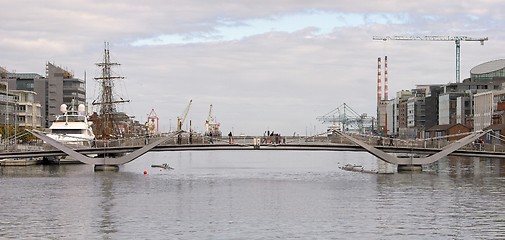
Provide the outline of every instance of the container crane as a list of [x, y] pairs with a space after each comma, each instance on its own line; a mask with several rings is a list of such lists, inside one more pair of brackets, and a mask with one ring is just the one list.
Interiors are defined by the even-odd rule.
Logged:
[[326, 114], [322, 116], [315, 118], [323, 123], [329, 123], [333, 124], [328, 127], [328, 132], [334, 130], [343, 131], [345, 132], [350, 130], [360, 132], [358, 133], [363, 133], [367, 131], [367, 129], [371, 129], [371, 125], [373, 124], [373, 118], [369, 117], [365, 113], [359, 114], [355, 111], [348, 105], [344, 102], [343, 104]]
[[183, 124], [184, 124], [190, 109], [192, 102], [192, 100], [191, 99], [188, 105], [183, 112], [181, 116], [183, 117], [178, 117], [177, 120], [178, 124], [177, 125], [177, 131], [181, 131], [182, 129]]
[[460, 83], [460, 45], [461, 41], [479, 41], [484, 46], [484, 41], [488, 41], [488, 37], [482, 38], [476, 38], [464, 36], [373, 36], [373, 40], [380, 40], [384, 41], [391, 40], [405, 40], [410, 41], [414, 40], [429, 41], [454, 41], [456, 45], [456, 83]]

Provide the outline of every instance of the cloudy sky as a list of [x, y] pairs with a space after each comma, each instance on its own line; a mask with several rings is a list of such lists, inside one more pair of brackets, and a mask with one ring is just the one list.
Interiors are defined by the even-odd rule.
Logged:
[[261, 134], [268, 129], [287, 135], [310, 133], [324, 131], [325, 127], [315, 119], [346, 103], [358, 113], [375, 114], [376, 98], [377, 57], [388, 56], [390, 98], [398, 90], [415, 88], [415, 84], [433, 84], [455, 82], [455, 42], [405, 41], [373, 41], [372, 36], [424, 36], [428, 35], [484, 37], [490, 38], [482, 47], [479, 42], [461, 42], [461, 77], [467, 78], [472, 67], [488, 61], [503, 58], [505, 19], [505, 2], [496, 0], [474, 1], [409, 1], [395, 0], [373, 1], [323, 0], [258, 0], [254, 1], [196, 0], [112, 0], [108, 1], [88, 0], [58, 1], [0, 0], [0, 65], [12, 72], [33, 72], [44, 75], [45, 62], [52, 62], [74, 72], [75, 76], [83, 79], [86, 71], [89, 102], [96, 98], [98, 90], [93, 79], [100, 73], [94, 64], [101, 60], [105, 41], [109, 41], [112, 60], [123, 64], [115, 71], [127, 78], [117, 85], [117, 93], [132, 102], [120, 108], [144, 122], [152, 108], [157, 112], [161, 131], [175, 128], [176, 121], [192, 98], [193, 102], [189, 115], [195, 129], [202, 131], [208, 114], [209, 105], [213, 104], [213, 114], [221, 124], [224, 134], [232, 130], [236, 134]]

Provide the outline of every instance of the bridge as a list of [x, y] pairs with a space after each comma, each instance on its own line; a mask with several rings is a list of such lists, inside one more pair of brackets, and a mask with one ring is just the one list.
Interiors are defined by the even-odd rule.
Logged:
[[[48, 137], [41, 132], [32, 129], [31, 133], [55, 148], [31, 151], [0, 152], [0, 159], [38, 157], [55, 157], [68, 156], [84, 163], [94, 165], [96, 170], [118, 169], [119, 165], [132, 161], [150, 151], [212, 151], [235, 150], [298, 151], [366, 151], [386, 162], [398, 165], [399, 169], [407, 170], [413, 168], [418, 168], [423, 165], [432, 163], [450, 154], [455, 155], [490, 157], [505, 157], [505, 152], [499, 151], [488, 151], [476, 150], [473, 144], [474, 140], [489, 132], [474, 132], [454, 142], [443, 141], [439, 139], [436, 140], [437, 146], [428, 146], [425, 140], [424, 143], [395, 139], [393, 146], [386, 146], [377, 143], [380, 137], [353, 135], [341, 132], [335, 132], [332, 137], [323, 136], [300, 137], [291, 137], [276, 139], [276, 137], [237, 137], [233, 143], [229, 143], [227, 138], [221, 139], [214, 139], [216, 143], [207, 137], [195, 135], [194, 142], [187, 138], [188, 133], [177, 132], [154, 138], [150, 138], [135, 142], [128, 142], [124, 140], [120, 146], [112, 147], [77, 148], [64, 145]], [[177, 137], [182, 135], [186, 134], [186, 144], [177, 144]], [[392, 154], [403, 154], [403, 156], [397, 156]], [[425, 157], [418, 156], [425, 155]]]
[[440, 151], [436, 153], [426, 157], [412, 158], [400, 158], [390, 154], [388, 154], [368, 144], [353, 137], [342, 132], [336, 132], [340, 135], [348, 139], [354, 143], [360, 146], [373, 155], [377, 157], [386, 162], [393, 164], [397, 164], [399, 169], [407, 170], [422, 169], [420, 165], [430, 164], [439, 160], [442, 158], [447, 156], [457, 150], [473, 142], [477, 139], [491, 131], [489, 129], [488, 131], [472, 132], [467, 136], [452, 143], [440, 149]]

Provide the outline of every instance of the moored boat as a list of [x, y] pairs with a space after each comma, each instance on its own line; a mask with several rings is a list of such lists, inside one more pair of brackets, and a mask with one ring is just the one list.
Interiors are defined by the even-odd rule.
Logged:
[[71, 144], [79, 146], [89, 147], [93, 146], [94, 141], [95, 137], [91, 128], [92, 122], [88, 121], [86, 114], [85, 107], [82, 103], [75, 109], [73, 101], [69, 108], [66, 104], [62, 104], [60, 108], [63, 114], [56, 117], [56, 119], [49, 128], [50, 132], [48, 136], [56, 140], [65, 144]]

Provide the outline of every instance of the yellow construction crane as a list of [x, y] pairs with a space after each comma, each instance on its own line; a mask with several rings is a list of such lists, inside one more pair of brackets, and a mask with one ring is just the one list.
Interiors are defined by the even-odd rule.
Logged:
[[181, 115], [183, 117], [178, 117], [177, 120], [178, 122], [177, 127], [177, 131], [181, 131], [182, 129], [182, 127], [186, 119], [190, 109], [192, 102], [192, 100], [191, 99], [188, 105]]
[[459, 83], [460, 81], [460, 45], [461, 41], [479, 41], [483, 45], [488, 39], [487, 37], [483, 38], [476, 38], [464, 36], [373, 36], [373, 40], [380, 40], [384, 41], [391, 40], [410, 40], [433, 41], [454, 41], [456, 45], [456, 82]]

